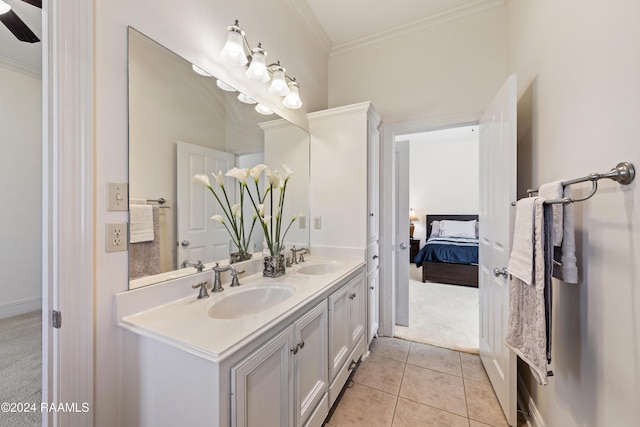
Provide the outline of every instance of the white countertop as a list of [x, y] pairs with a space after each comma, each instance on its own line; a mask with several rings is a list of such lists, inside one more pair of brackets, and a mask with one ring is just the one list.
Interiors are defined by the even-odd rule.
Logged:
[[[132, 291], [116, 295], [116, 303], [123, 307], [117, 307], [119, 326], [140, 335], [147, 336], [217, 362], [221, 361], [259, 335], [294, 313], [308, 303], [320, 298], [341, 281], [364, 265], [364, 261], [360, 259], [332, 258], [314, 256], [307, 256], [307, 262], [288, 268], [286, 274], [277, 278], [264, 278], [261, 273], [248, 276], [239, 276], [241, 286], [233, 288], [223, 282], [224, 292], [211, 293], [209, 298], [197, 300], [198, 291], [189, 289], [190, 295], [151, 307], [146, 307], [138, 303], [143, 300]], [[289, 298], [278, 304], [261, 312], [232, 319], [211, 318], [208, 314], [211, 306], [224, 298], [252, 287], [266, 286], [271, 284], [284, 284], [292, 286], [295, 290]], [[320, 275], [307, 275], [296, 272], [299, 268], [315, 264], [337, 262], [336, 270]], [[184, 279], [180, 279], [180, 286], [190, 288], [190, 283], [200, 281], [193, 278], [188, 282]], [[156, 289], [146, 289], [147, 296]], [[180, 293], [185, 295], [181, 288]]]

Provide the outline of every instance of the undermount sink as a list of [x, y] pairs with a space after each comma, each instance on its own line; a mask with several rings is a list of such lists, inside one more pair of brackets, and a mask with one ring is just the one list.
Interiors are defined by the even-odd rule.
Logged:
[[315, 263], [302, 266], [298, 268], [297, 272], [304, 275], [321, 275], [330, 273], [337, 270], [337, 269], [341, 268], [342, 264], [337, 262], [325, 262], [323, 263]]
[[293, 286], [285, 284], [271, 284], [265, 285], [252, 286], [241, 288], [215, 302], [208, 310], [209, 317], [220, 319], [232, 319], [241, 317], [247, 315], [256, 314], [275, 306], [291, 297], [296, 290]]

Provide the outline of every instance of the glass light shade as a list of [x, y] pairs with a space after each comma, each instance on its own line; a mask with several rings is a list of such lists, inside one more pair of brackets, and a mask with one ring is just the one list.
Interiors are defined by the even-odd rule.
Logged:
[[269, 88], [269, 92], [274, 95], [282, 96], [286, 96], [290, 91], [285, 78], [284, 69], [281, 68], [274, 71], [271, 84]]
[[220, 54], [221, 58], [230, 64], [243, 66], [248, 63], [244, 48], [244, 40], [242, 31], [237, 27], [233, 26], [229, 28], [226, 42]]
[[207, 77], [212, 77], [212, 75], [208, 73], [199, 67], [194, 64], [192, 64], [192, 67], [193, 71], [202, 76]]
[[273, 111], [266, 107], [260, 104], [257, 104], [255, 108], [256, 111], [261, 114], [265, 115], [269, 115], [273, 114]]
[[266, 52], [259, 47], [252, 50], [252, 57], [250, 65], [245, 74], [249, 79], [256, 80], [261, 82], [265, 82], [269, 81], [270, 77], [269, 73], [266, 66]]
[[238, 97], [236, 98], [242, 102], [248, 104], [256, 104], [256, 101], [251, 98], [243, 93], [239, 93]]
[[11, 6], [3, 1], [1, 0], [0, 1], [0, 15], [7, 13], [10, 9], [11, 11]]
[[299, 91], [298, 86], [296, 82], [289, 83], [290, 91], [286, 96], [283, 101], [284, 106], [290, 109], [298, 109], [302, 107], [302, 102], [299, 96]]
[[419, 221], [419, 219], [416, 214], [414, 210], [412, 209], [410, 209], [409, 218], [410, 221]]
[[216, 82], [217, 85], [220, 89], [231, 92], [235, 92], [235, 90], [233, 87], [218, 79]]

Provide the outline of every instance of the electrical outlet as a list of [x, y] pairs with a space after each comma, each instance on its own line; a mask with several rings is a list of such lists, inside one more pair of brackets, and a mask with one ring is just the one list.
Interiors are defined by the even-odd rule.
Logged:
[[298, 218], [299, 224], [299, 229], [305, 229], [306, 227], [306, 216], [302, 215], [301, 214]]
[[127, 183], [117, 183], [109, 182], [108, 185], [108, 211], [128, 211], [128, 188]]
[[321, 229], [321, 217], [314, 217], [314, 229]]
[[106, 252], [108, 253], [113, 252], [126, 251], [128, 247], [128, 234], [127, 223], [114, 223], [110, 224], [107, 224], [106, 237]]

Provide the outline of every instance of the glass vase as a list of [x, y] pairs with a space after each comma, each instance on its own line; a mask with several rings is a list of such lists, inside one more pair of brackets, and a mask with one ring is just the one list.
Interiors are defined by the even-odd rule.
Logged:
[[238, 262], [250, 260], [252, 257], [252, 253], [250, 253], [246, 251], [240, 251], [229, 254], [229, 258], [230, 264], [236, 263]]
[[285, 258], [284, 254], [279, 254], [275, 256], [269, 255], [263, 255], [263, 276], [272, 278], [281, 276], [285, 274]]

